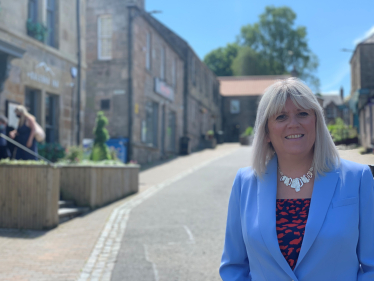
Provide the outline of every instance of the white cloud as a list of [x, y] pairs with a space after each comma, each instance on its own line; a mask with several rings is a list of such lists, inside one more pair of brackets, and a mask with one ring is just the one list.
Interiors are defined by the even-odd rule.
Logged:
[[364, 40], [369, 37], [373, 34], [374, 34], [374, 26], [373, 26], [368, 30], [361, 36], [357, 38], [353, 41], [353, 43], [355, 46]]
[[322, 93], [339, 92], [339, 90], [337, 91], [334, 89], [339, 88], [340, 88], [344, 79], [345, 79], [350, 72], [350, 66], [349, 64], [345, 62], [346, 63], [342, 64], [338, 71], [333, 75], [331, 80], [329, 81], [331, 82], [326, 85], [322, 85]]

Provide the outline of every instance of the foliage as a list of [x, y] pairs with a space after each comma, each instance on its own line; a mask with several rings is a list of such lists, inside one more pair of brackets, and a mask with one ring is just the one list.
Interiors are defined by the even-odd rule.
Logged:
[[70, 162], [69, 160], [65, 159], [57, 163], [62, 166], [66, 165], [70, 165], [87, 166], [133, 166], [133, 164], [124, 164], [123, 162], [115, 160], [108, 160], [98, 161], [84, 160], [77, 162]]
[[214, 131], [212, 130], [208, 130], [206, 133], [207, 136], [214, 136]]
[[34, 22], [30, 19], [28, 19], [26, 25], [27, 30], [27, 34], [32, 37], [41, 42], [44, 42], [48, 31], [47, 27], [43, 25], [44, 24], [38, 22]]
[[[319, 87], [319, 80], [314, 74], [318, 66], [318, 60], [316, 56], [308, 47], [306, 26], [295, 26], [296, 15], [292, 9], [288, 7], [281, 7], [267, 6], [264, 13], [259, 16], [259, 21], [253, 24], [249, 24], [242, 27], [236, 43], [227, 45], [227, 47], [219, 48], [210, 52], [203, 60], [207, 65], [217, 76], [232, 75], [278, 75], [289, 74], [296, 70], [299, 77], [304, 80], [310, 83], [314, 90], [318, 91]], [[235, 53], [230, 51], [235, 45]]]
[[44, 161], [28, 160], [11, 160], [8, 158], [4, 159], [1, 159], [0, 161], [0, 165], [47, 165], [48, 163]]
[[207, 54], [204, 58], [204, 63], [218, 76], [232, 76], [233, 72], [231, 66], [238, 53], [239, 47], [236, 43], [232, 44], [229, 44], [225, 47], [216, 49]]
[[251, 136], [253, 133], [253, 129], [250, 125], [249, 127], [247, 127], [245, 131], [241, 134], [241, 137]]
[[64, 158], [65, 156], [65, 149], [58, 143], [46, 143], [42, 144], [38, 143], [38, 153], [43, 157], [52, 162], [56, 162], [60, 159]]
[[109, 135], [107, 129], [106, 131], [105, 127], [108, 123], [107, 119], [102, 111], [97, 112], [96, 122], [96, 126], [94, 130], [94, 137], [95, 135], [93, 148], [90, 156], [90, 160], [97, 161], [107, 160], [111, 160], [111, 157], [109, 149], [107, 145], [106, 146], [106, 142], [109, 138]]
[[84, 160], [84, 152], [83, 147], [79, 146], [73, 146], [69, 147], [66, 157], [65, 156], [64, 160], [70, 163], [76, 163], [80, 162]]
[[357, 137], [357, 131], [351, 126], [348, 127], [341, 118], [336, 118], [335, 120], [335, 124], [329, 125], [327, 126], [330, 133], [332, 137], [334, 142], [342, 141], [346, 139], [351, 138]]

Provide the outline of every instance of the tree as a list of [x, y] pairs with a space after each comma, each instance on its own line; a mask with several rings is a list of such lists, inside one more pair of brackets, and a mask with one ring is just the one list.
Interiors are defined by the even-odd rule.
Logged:
[[239, 47], [238, 45], [234, 43], [235, 44], [229, 44], [225, 47], [221, 47], [212, 51], [205, 56], [204, 59], [204, 63], [218, 76], [232, 76], [233, 74], [231, 67], [233, 61], [237, 55]]
[[250, 24], [242, 27], [240, 36], [238, 37], [241, 46], [249, 46], [258, 53], [266, 60], [269, 66], [269, 70], [270, 74], [282, 74], [291, 73], [294, 69], [298, 72], [301, 79], [308, 80], [318, 89], [320, 83], [313, 73], [318, 68], [318, 59], [311, 51], [308, 46], [306, 35], [306, 27], [302, 26], [294, 27], [294, 22], [296, 18], [296, 14], [288, 7], [281, 7], [277, 8], [272, 6], [267, 6], [263, 14], [261, 14], [259, 22], [252, 25]]
[[232, 75], [278, 75], [289, 74], [296, 70], [300, 78], [308, 82], [317, 92], [319, 89], [319, 80], [314, 73], [317, 69], [318, 65], [318, 60], [316, 56], [308, 47], [306, 27], [302, 26], [295, 27], [296, 14], [288, 7], [278, 7], [268, 6], [263, 14], [260, 14], [258, 23], [243, 26], [235, 44], [228, 44], [236, 46], [236, 54], [234, 59], [225, 57], [228, 47], [216, 49], [208, 54], [205, 58], [209, 59], [208, 63], [204, 60], [210, 69], [217, 75], [221, 75], [214, 66], [219, 65], [223, 65], [228, 69], [227, 63], [231, 62], [231, 71]]
[[108, 147], [105, 142], [109, 139], [109, 134], [105, 127], [108, 123], [107, 119], [102, 111], [99, 111], [97, 114], [96, 121], [96, 125], [94, 131], [95, 138], [94, 139], [94, 144], [92, 152], [90, 156], [90, 159], [94, 161], [110, 160], [111, 158], [110, 152]]

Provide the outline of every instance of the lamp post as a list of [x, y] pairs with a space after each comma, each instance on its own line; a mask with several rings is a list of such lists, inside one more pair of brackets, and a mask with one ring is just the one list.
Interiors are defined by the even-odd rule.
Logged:
[[[132, 75], [132, 65], [133, 63], [132, 58], [133, 36], [132, 32], [133, 26], [132, 27], [133, 21], [136, 17], [145, 15], [146, 14], [152, 14], [161, 13], [161, 11], [155, 10], [148, 12], [148, 13], [140, 9], [135, 3], [131, 3], [127, 5], [128, 11], [128, 136], [127, 157], [126, 161], [128, 162], [132, 160], [132, 138], [133, 116], [133, 98]], [[133, 8], [137, 13], [133, 14]]]

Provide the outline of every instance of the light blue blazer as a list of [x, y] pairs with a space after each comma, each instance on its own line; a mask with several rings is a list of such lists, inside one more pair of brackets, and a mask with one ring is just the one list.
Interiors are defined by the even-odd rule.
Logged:
[[369, 167], [346, 160], [341, 160], [341, 165], [338, 169], [334, 170], [315, 180], [309, 213], [301, 248], [295, 269], [291, 269], [280, 250], [277, 238], [276, 225], [277, 160], [275, 155], [267, 165], [267, 170], [262, 180], [255, 176], [253, 170], [249, 167], [240, 169], [237, 174], [233, 186], [229, 202], [225, 242], [220, 269], [221, 278], [225, 281], [243, 280], [264, 281], [334, 281], [365, 281], [374, 280], [374, 181]]

